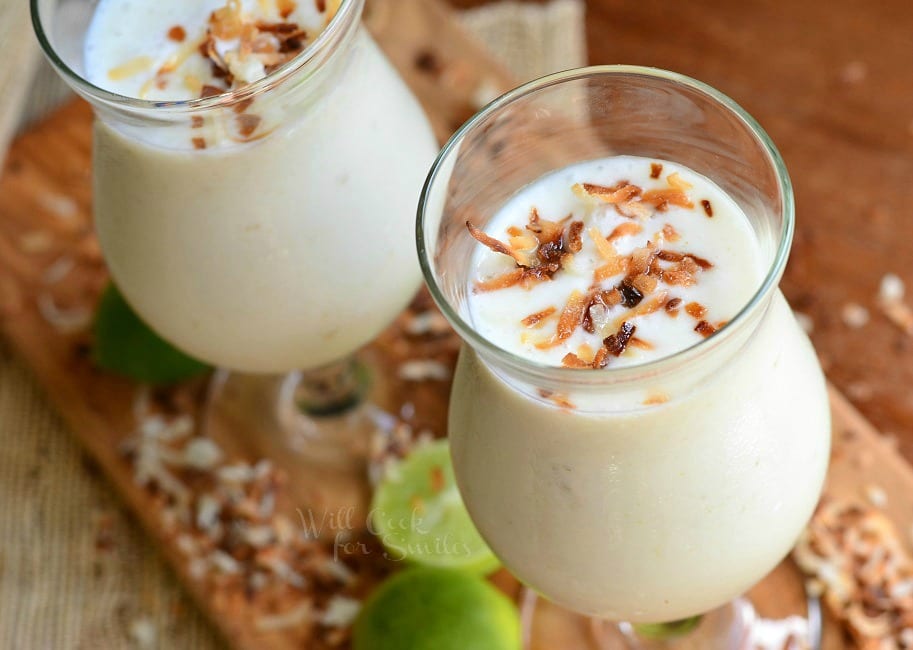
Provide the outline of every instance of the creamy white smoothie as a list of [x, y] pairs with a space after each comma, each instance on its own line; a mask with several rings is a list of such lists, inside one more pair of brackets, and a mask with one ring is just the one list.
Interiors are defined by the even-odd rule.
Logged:
[[[88, 80], [111, 92], [162, 103], [163, 109], [132, 116], [100, 109], [95, 131], [95, 217], [101, 244], [114, 278], [132, 305], [161, 335], [193, 355], [216, 364], [247, 372], [274, 372], [316, 367], [342, 358], [376, 336], [409, 301], [420, 281], [410, 238], [415, 200], [437, 145], [419, 105], [366, 32], [354, 22], [349, 28], [332, 20], [340, 3], [333, 0], [246, 0], [242, 1], [100, 0], [85, 44], [84, 57]], [[245, 96], [245, 88], [291, 62], [325, 32], [332, 37], [302, 69]], [[172, 112], [168, 103], [229, 92], [208, 108]]]
[[[766, 271], [759, 241], [741, 208], [707, 178], [672, 162], [619, 156], [581, 164], [550, 174], [522, 189], [474, 236], [482, 242], [467, 272], [466, 311], [471, 326], [502, 349], [497, 355], [464, 349], [454, 379], [449, 426], [455, 470], [463, 498], [480, 532], [510, 570], [546, 597], [576, 611], [613, 620], [659, 623], [705, 612], [739, 595], [775, 566], [790, 549], [818, 501], [829, 454], [829, 410], [824, 382], [813, 349], [778, 290], [727, 327], [760, 288]], [[499, 358], [508, 352], [539, 365], [525, 374]]]

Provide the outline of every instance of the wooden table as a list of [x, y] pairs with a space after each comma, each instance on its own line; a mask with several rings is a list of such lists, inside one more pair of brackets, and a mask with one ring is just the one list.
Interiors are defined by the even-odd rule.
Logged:
[[[794, 2], [790, 0], [693, 0], [688, 2], [588, 0], [587, 32], [591, 64], [626, 63], [667, 68], [701, 79], [731, 96], [759, 120], [777, 144], [786, 160], [796, 191], [798, 227], [790, 263], [782, 287], [793, 306], [814, 319], [812, 338], [829, 377], [881, 431], [898, 436], [902, 453], [913, 462], [913, 339], [888, 322], [874, 304], [880, 280], [887, 271], [899, 275], [913, 294], [913, 3], [909, 0]], [[852, 301], [870, 310], [871, 322], [858, 329], [849, 328], [841, 318], [841, 308]], [[484, 4], [483, 0], [451, 0], [462, 7]]]

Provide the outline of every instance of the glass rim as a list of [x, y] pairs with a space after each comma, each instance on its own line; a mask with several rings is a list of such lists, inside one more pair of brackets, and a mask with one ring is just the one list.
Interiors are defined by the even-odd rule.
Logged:
[[35, 34], [44, 54], [68, 84], [81, 94], [114, 106], [130, 110], [176, 113], [190, 113], [234, 103], [259, 94], [292, 76], [311, 62], [317, 54], [327, 48], [342, 32], [352, 15], [358, 13], [365, 0], [342, 0], [337, 12], [316, 38], [300, 53], [261, 79], [249, 84], [212, 96], [182, 100], [150, 100], [126, 96], [99, 87], [74, 70], [60, 57], [52, 44], [41, 18], [39, 5], [42, 0], [29, 0], [31, 20]]
[[[502, 360], [521, 372], [566, 381], [573, 385], [584, 385], [626, 382], [636, 378], [656, 375], [680, 364], [684, 364], [726, 340], [766, 301], [777, 287], [789, 256], [795, 227], [795, 210], [792, 184], [782, 157], [769, 135], [752, 116], [731, 98], [707, 84], [682, 74], [653, 67], [617, 64], [581, 67], [550, 74], [523, 84], [490, 102], [459, 128], [444, 145], [432, 165], [422, 189], [417, 209], [416, 241], [419, 260], [424, 279], [435, 302], [450, 323], [464, 340], [475, 350]], [[583, 79], [618, 75], [643, 76], [672, 82], [706, 95], [739, 119], [759, 142], [774, 170], [782, 202], [782, 220], [776, 252], [763, 281], [752, 296], [729, 322], [718, 332], [670, 355], [638, 364], [614, 368], [610, 366], [597, 372], [589, 369], [568, 368], [539, 362], [502, 348], [483, 336], [453, 308], [440, 286], [430, 263], [425, 242], [425, 219], [430, 193], [442, 168], [458, 151], [463, 140], [491, 115], [509, 104], [555, 85]]]

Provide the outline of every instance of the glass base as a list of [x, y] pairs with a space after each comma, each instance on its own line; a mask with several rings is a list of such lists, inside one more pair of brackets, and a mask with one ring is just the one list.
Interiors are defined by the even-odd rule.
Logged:
[[296, 371], [280, 376], [250, 375], [223, 370], [216, 371], [210, 386], [204, 422], [208, 435], [221, 441], [229, 441], [228, 452], [254, 459], [267, 459], [284, 472], [287, 503], [277, 505], [290, 514], [312, 535], [330, 540], [340, 534], [355, 533], [365, 529], [371, 492], [368, 477], [371, 442], [378, 429], [389, 419], [382, 407], [386, 402], [383, 381], [373, 381], [380, 375], [372, 370], [371, 358], [361, 356], [311, 371]]
[[771, 620], [760, 617], [749, 599], [742, 597], [701, 616], [668, 624], [645, 625], [613, 622], [570, 615], [567, 611], [539, 597], [530, 589], [524, 588], [519, 602], [525, 650], [543, 650], [554, 646], [552, 636], [561, 639], [562, 645], [572, 642], [574, 650], [820, 650], [820, 611], [816, 598], [808, 598], [808, 618], [795, 615], [782, 619]]

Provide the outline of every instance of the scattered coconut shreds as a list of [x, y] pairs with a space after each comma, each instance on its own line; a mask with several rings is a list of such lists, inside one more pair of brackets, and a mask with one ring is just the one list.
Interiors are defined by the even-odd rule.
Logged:
[[352, 624], [357, 616], [361, 608], [361, 602], [355, 599], [337, 595], [331, 598], [326, 609], [320, 616], [320, 621], [324, 626], [333, 627], [346, 627]]
[[428, 359], [414, 359], [400, 364], [398, 371], [399, 377], [404, 380], [414, 382], [418, 382], [430, 380], [439, 381], [447, 381], [450, 377], [450, 370], [446, 365], [439, 361]]
[[757, 618], [751, 622], [749, 633], [750, 640], [747, 646], [753, 650], [810, 650], [811, 646], [809, 639], [809, 624], [808, 619], [798, 616], [791, 616], [784, 619], [771, 619]]
[[841, 319], [846, 326], [855, 329], [863, 328], [868, 322], [870, 318], [869, 310], [855, 302], [850, 302], [843, 305], [841, 309]]
[[129, 630], [129, 635], [136, 645], [141, 650], [151, 650], [156, 647], [158, 642], [158, 629], [152, 621], [145, 617], [136, 619], [130, 623]]
[[54, 239], [52, 235], [46, 231], [36, 230], [21, 235], [18, 243], [19, 249], [23, 252], [31, 254], [38, 254], [47, 252], [53, 248], [54, 244]]
[[42, 279], [45, 285], [53, 285], [59, 283], [75, 268], [76, 264], [75, 259], [67, 255], [60, 257], [45, 270], [42, 276]]
[[278, 614], [260, 616], [256, 621], [256, 626], [259, 631], [264, 632], [274, 632], [298, 627], [304, 625], [311, 619], [312, 613], [312, 605], [310, 601], [305, 601], [299, 605], [285, 612]]
[[539, 388], [538, 392], [541, 397], [551, 402], [560, 408], [570, 410], [577, 408], [568, 398], [565, 394], [547, 389], [543, 389]]
[[411, 315], [409, 319], [404, 326], [406, 333], [412, 336], [434, 336], [448, 334], [453, 331], [446, 319], [436, 310], [431, 309], [426, 311]]
[[887, 495], [883, 488], [874, 484], [867, 484], [863, 489], [864, 494], [869, 503], [876, 508], [884, 508], [887, 504]]
[[[321, 622], [310, 614], [325, 608], [340, 627], [347, 619], [346, 600], [333, 604], [333, 596], [350, 596], [349, 590], [358, 588], [358, 576], [341, 561], [335, 559], [332, 545], [308, 537], [308, 531], [275, 510], [276, 495], [283, 479], [270, 462], [263, 460], [253, 464], [235, 460], [226, 464], [223, 451], [213, 440], [195, 435], [193, 419], [185, 414], [167, 418], [158, 412], [147, 388], [138, 391], [133, 404], [138, 427], [124, 445], [124, 452], [133, 465], [135, 482], [147, 488], [160, 507], [160, 524], [183, 557], [190, 577], [210, 588], [231, 587], [242, 590], [248, 601], [263, 593], [262, 602], [271, 613], [255, 618], [258, 629], [279, 630]], [[311, 628], [315, 639], [333, 647], [346, 638], [349, 631], [325, 625]]]
[[799, 540], [793, 552], [793, 557], [802, 570], [810, 576], [810, 592], [819, 593], [832, 614], [843, 623], [860, 648], [912, 648], [909, 630], [913, 629], [913, 561], [907, 553], [892, 523], [879, 509], [825, 499]]
[[909, 335], [913, 336], [913, 310], [904, 301], [905, 287], [903, 281], [893, 273], [888, 273], [882, 277], [879, 289], [878, 300], [879, 307], [885, 316], [896, 326]]
[[82, 306], [66, 309], [60, 308], [51, 294], [45, 291], [40, 293], [37, 298], [37, 306], [42, 317], [61, 334], [70, 334], [83, 331], [91, 324], [93, 313], [89, 308]]
[[38, 200], [42, 208], [59, 220], [68, 222], [76, 219], [79, 214], [78, 204], [75, 200], [68, 196], [50, 193], [43, 193], [38, 196]]

